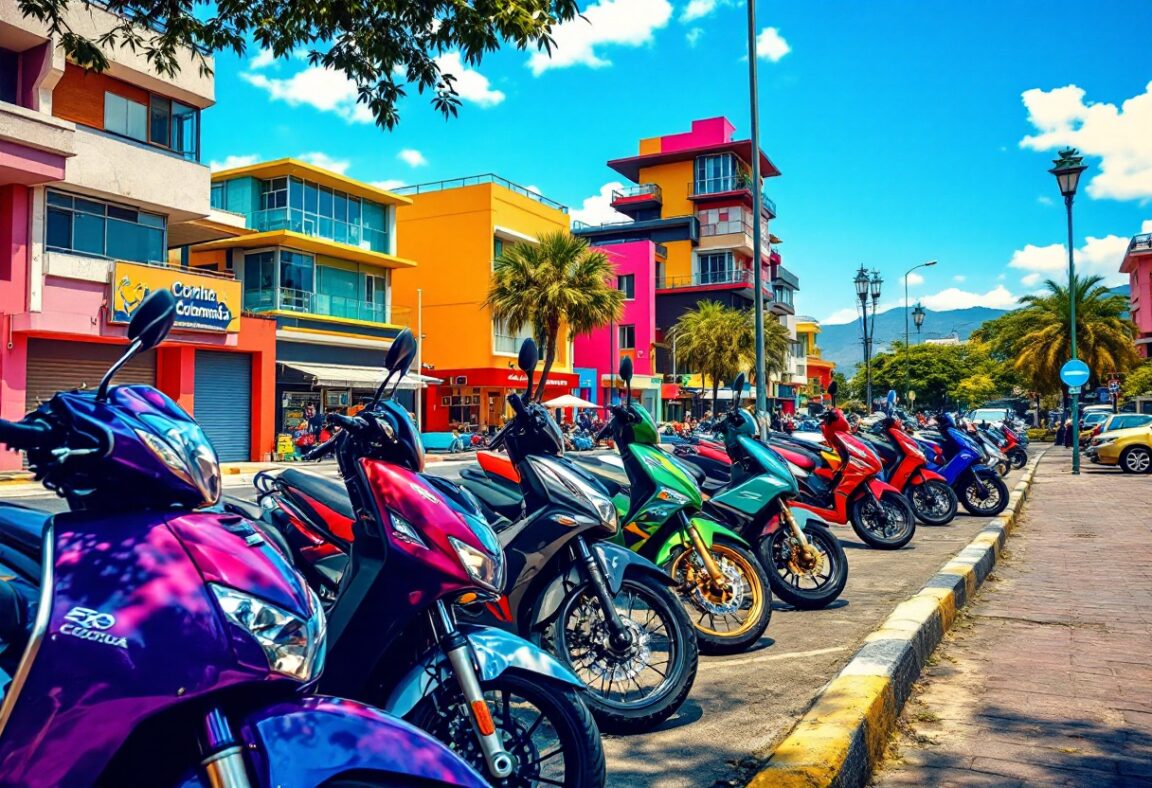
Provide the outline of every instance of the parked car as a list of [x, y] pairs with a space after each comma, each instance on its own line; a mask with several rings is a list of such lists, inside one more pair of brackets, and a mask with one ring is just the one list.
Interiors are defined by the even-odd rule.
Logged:
[[1092, 434], [1094, 437], [1104, 432], [1108, 432], [1152, 425], [1152, 414], [1122, 413], [1118, 414], [1112, 414], [1104, 421], [1095, 427]]
[[1086, 445], [1095, 433], [1093, 431], [1095, 427], [1104, 422], [1113, 415], [1111, 411], [1105, 411], [1097, 410], [1086, 413], [1082, 416], [1080, 424], [1080, 445]]
[[1149, 473], [1152, 469], [1152, 426], [1146, 426], [1105, 432], [1091, 439], [1086, 455], [1090, 461], [1096, 464], [1108, 466], [1118, 466], [1126, 473]]

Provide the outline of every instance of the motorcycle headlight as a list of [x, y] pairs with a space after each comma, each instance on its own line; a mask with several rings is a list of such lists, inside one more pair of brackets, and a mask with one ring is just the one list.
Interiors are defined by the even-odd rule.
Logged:
[[449, 537], [449, 541], [456, 552], [462, 564], [472, 579], [489, 590], [498, 592], [502, 590], [504, 579], [504, 567], [503, 552], [491, 553], [477, 549], [453, 537]]
[[586, 502], [596, 514], [603, 524], [607, 526], [614, 532], [618, 526], [618, 519], [617, 512], [614, 502], [607, 496], [587, 483], [581, 478], [569, 472], [561, 466], [551, 463], [539, 463], [536, 467], [547, 477], [567, 489], [573, 496]]
[[264, 652], [271, 670], [306, 683], [318, 677], [324, 663], [326, 621], [319, 599], [312, 590], [308, 590], [310, 616], [305, 620], [263, 600], [230, 587], [210, 583], [209, 587], [228, 621], [249, 633], [261, 647]]
[[157, 424], [154, 431], [136, 429], [135, 433], [140, 439], [175, 475], [196, 488], [203, 495], [205, 505], [213, 505], [218, 502], [222, 489], [220, 466], [214, 449], [199, 427], [193, 424], [186, 424], [179, 427], [162, 428]]

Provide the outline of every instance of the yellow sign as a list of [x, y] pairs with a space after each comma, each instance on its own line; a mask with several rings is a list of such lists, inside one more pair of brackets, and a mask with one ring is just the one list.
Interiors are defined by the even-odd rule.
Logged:
[[175, 327], [191, 330], [234, 333], [239, 332], [242, 294], [240, 283], [234, 280], [207, 276], [184, 270], [118, 262], [114, 266], [111, 289], [112, 305], [110, 323], [127, 323], [135, 309], [150, 292], [157, 289], [169, 289], [174, 296], [177, 304]]
[[277, 446], [276, 453], [282, 458], [287, 458], [294, 455], [296, 449], [292, 435], [282, 433], [277, 436]]

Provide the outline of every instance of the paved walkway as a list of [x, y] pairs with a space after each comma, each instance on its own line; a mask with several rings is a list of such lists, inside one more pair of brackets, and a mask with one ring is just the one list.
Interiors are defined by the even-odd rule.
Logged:
[[1068, 450], [1055, 447], [1041, 463], [1023, 519], [1009, 542], [1005, 560], [928, 667], [903, 717], [902, 731], [875, 783], [880, 786], [1074, 785], [1079, 786], [1152, 786], [1152, 479], [1084, 465], [1081, 477], [1072, 477]]

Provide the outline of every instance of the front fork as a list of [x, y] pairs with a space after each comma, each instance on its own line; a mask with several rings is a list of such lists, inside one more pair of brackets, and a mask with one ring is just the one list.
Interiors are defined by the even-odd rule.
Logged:
[[511, 775], [514, 767], [514, 761], [497, 734], [494, 722], [474, 667], [468, 641], [458, 630], [454, 619], [443, 602], [439, 601], [430, 613], [432, 625], [438, 643], [449, 660], [468, 709], [472, 727], [479, 743], [489, 771], [494, 778], [503, 779]]
[[576, 537], [573, 541], [574, 558], [584, 567], [584, 572], [604, 614], [609, 637], [609, 645], [614, 651], [625, 651], [632, 645], [632, 633], [625, 625], [616, 608], [614, 596], [608, 586], [604, 569], [593, 552], [582, 537]]
[[214, 708], [205, 716], [201, 736], [201, 750], [203, 754], [201, 765], [209, 788], [251, 788], [242, 747], [235, 737], [228, 720], [220, 710]]
[[809, 565], [819, 559], [820, 552], [808, 541], [806, 534], [795, 518], [786, 500], [781, 497], [780, 502], [780, 514], [797, 546], [798, 550], [803, 554], [805, 561], [803, 565]]
[[705, 543], [699, 531], [683, 511], [678, 514], [692, 544], [693, 548], [700, 557], [702, 563], [714, 587], [721, 589], [725, 587], [727, 579], [717, 563], [711, 551]]

